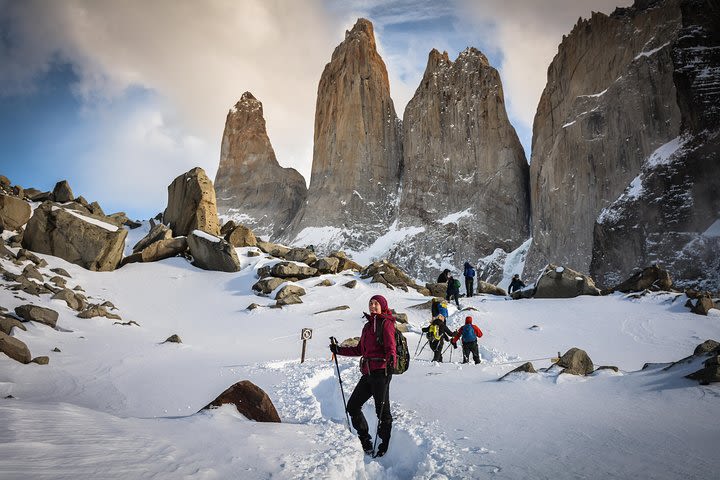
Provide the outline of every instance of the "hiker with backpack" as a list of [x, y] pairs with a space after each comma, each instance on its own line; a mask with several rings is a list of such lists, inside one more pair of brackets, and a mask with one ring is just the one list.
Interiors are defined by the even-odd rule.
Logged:
[[453, 337], [451, 341], [452, 348], [457, 348], [457, 343], [458, 339], [462, 338], [463, 364], [468, 363], [471, 352], [473, 357], [475, 364], [481, 363], [478, 350], [478, 338], [482, 337], [483, 333], [477, 326], [472, 323], [474, 319], [470, 316], [467, 316], [465, 320], [465, 325], [462, 326]]
[[443, 359], [442, 354], [444, 342], [449, 340], [453, 333], [446, 325], [446, 321], [448, 313], [445, 303], [433, 298], [433, 318], [430, 324], [426, 327], [422, 328], [422, 332], [426, 333], [428, 339], [428, 343], [433, 352], [433, 361], [442, 363]]
[[514, 290], [517, 291], [521, 290], [521, 289], [526, 287], [526, 285], [520, 278], [519, 274], [514, 274], [510, 285], [509, 286], [508, 293], [512, 293]]
[[438, 277], [436, 283], [447, 283], [448, 279], [448, 277], [450, 274], [450, 270], [448, 269], [444, 269]]
[[457, 307], [460, 308], [459, 300], [460, 286], [460, 280], [456, 279], [450, 274], [448, 276], [448, 280], [446, 294], [446, 300], [450, 301], [454, 297]]
[[[360, 356], [360, 367], [362, 375], [347, 403], [346, 409], [350, 416], [353, 426], [357, 432], [363, 449], [366, 454], [381, 457], [387, 452], [392, 428], [392, 417], [390, 409], [389, 386], [398, 357], [396, 338], [395, 320], [384, 297], [380, 295], [374, 295], [369, 302], [370, 313], [363, 313], [366, 320], [358, 345], [354, 347], [342, 347], [333, 342], [330, 346], [331, 351], [337, 355], [350, 356]], [[370, 397], [374, 398], [376, 413], [378, 417], [378, 427], [376, 436], [382, 440], [376, 453], [374, 447], [366, 419], [362, 412], [362, 407]]]
[[465, 262], [464, 267], [464, 272], [466, 291], [466, 295], [468, 298], [473, 296], [474, 278], [476, 274], [475, 270], [469, 262]]

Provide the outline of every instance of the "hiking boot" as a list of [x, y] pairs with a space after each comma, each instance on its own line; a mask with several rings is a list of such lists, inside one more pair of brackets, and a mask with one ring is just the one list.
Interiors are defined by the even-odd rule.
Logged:
[[475, 361], [475, 363], [476, 365], [481, 363], [481, 361], [479, 360], [477, 361]]
[[374, 453], [373, 448], [373, 444], [370, 437], [366, 438], [362, 438], [360, 439], [363, 450], [366, 455], [371, 455], [371, 457]]
[[381, 457], [385, 455], [388, 449], [389, 445], [387, 442], [383, 441], [384, 442], [381, 442], [375, 455], [375, 457]]

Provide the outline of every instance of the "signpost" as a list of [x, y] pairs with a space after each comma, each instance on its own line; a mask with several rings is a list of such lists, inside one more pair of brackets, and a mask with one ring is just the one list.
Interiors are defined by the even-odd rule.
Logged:
[[301, 338], [303, 342], [302, 346], [301, 359], [301, 363], [304, 363], [306, 349], [306, 345], [307, 341], [308, 340], [312, 338], [312, 329], [307, 328], [303, 328], [301, 331]]

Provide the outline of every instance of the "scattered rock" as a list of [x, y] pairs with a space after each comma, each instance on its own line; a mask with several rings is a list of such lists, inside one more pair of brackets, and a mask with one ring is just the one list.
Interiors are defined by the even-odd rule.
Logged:
[[413, 288], [419, 291], [426, 290], [419, 285], [397, 266], [385, 260], [374, 262], [361, 271], [361, 278], [372, 278], [371, 283], [380, 283], [384, 284], [390, 288], [399, 288], [405, 291], [409, 288]]
[[363, 270], [362, 266], [351, 259], [342, 251], [334, 251], [328, 256], [339, 259], [339, 262], [337, 272], [341, 272], [346, 270], [350, 270], [359, 272]]
[[248, 310], [253, 310], [258, 308], [262, 306], [256, 303], [252, 303], [245, 308]]
[[349, 338], [342, 341], [339, 345], [339, 346], [344, 347], [355, 347], [359, 345], [360, 337], [352, 337], [354, 338]]
[[605, 370], [611, 370], [617, 373], [618, 371], [619, 373], [619, 368], [616, 366], [601, 366], [597, 367], [596, 371]]
[[505, 378], [514, 373], [519, 372], [533, 373], [537, 373], [532, 363], [531, 362], [527, 362], [509, 372], [498, 379], [498, 381], [505, 379]]
[[246, 254], [247, 257], [257, 257], [261, 255], [263, 255], [259, 252], [254, 250], [248, 250]]
[[397, 323], [404, 324], [408, 324], [408, 318], [407, 314], [403, 313], [399, 313], [394, 310], [391, 310], [392, 313]]
[[42, 283], [44, 282], [44, 276], [31, 264], [27, 264], [23, 270], [23, 274], [26, 278], [31, 279], [37, 280]]
[[47, 266], [47, 262], [43, 259], [41, 259], [36, 255], [32, 252], [26, 249], [22, 248], [18, 250], [17, 256], [17, 260], [21, 261], [21, 262], [30, 260], [35, 266], [42, 267]]
[[70, 274], [65, 270], [62, 268], [52, 268], [51, 271], [57, 274], [68, 278], [72, 278]]
[[334, 284], [334, 282], [333, 282], [328, 279], [325, 279], [314, 286], [319, 287], [326, 287], [333, 286]]
[[230, 272], [236, 272], [240, 270], [240, 263], [236, 253], [234, 247], [222, 238], [212, 236], [205, 232], [198, 230], [193, 230], [187, 238], [189, 249], [194, 259], [193, 264], [198, 267], [206, 270]]
[[672, 287], [672, 280], [669, 273], [664, 269], [654, 265], [645, 268], [636, 272], [629, 278], [623, 282], [607, 291], [603, 291], [603, 293], [610, 293], [614, 291], [619, 291], [625, 293], [638, 292], [646, 290], [655, 291], [669, 291]]
[[117, 322], [119, 321], [113, 322], [113, 325], [129, 326], [133, 325], [137, 326], [141, 326], [136, 322], [132, 320], [125, 322]]
[[32, 210], [29, 204], [25, 201], [17, 198], [2, 194], [0, 194], [0, 223], [5, 229], [14, 231], [26, 224], [31, 217], [32, 213]]
[[271, 400], [265, 392], [250, 381], [244, 380], [233, 385], [223, 392], [212, 402], [203, 408], [203, 410], [208, 409], [226, 404], [233, 404], [241, 414], [251, 420], [262, 422], [270, 422], [281, 423], [280, 418]]
[[7, 334], [0, 332], [0, 352], [4, 353], [11, 358], [21, 363], [26, 364], [30, 363], [32, 356], [26, 344], [20, 340]]
[[287, 279], [291, 278], [302, 279], [313, 277], [317, 275], [317, 269], [311, 267], [305, 266], [290, 262], [279, 262], [271, 267], [270, 272], [271, 276]]
[[487, 282], [478, 279], [477, 293], [482, 294], [488, 294], [500, 296], [506, 296], [507, 292], [503, 289], [497, 286]]
[[183, 254], [188, 250], [188, 242], [186, 237], [174, 237], [176, 238], [162, 239], [151, 244], [140, 252], [142, 262], [153, 262]]
[[91, 305], [90, 307], [78, 313], [77, 317], [87, 319], [97, 317], [104, 317], [117, 320], [122, 320], [122, 318], [118, 315], [108, 312], [106, 308], [99, 305]]
[[290, 250], [289, 248], [275, 243], [258, 241], [257, 246], [262, 252], [278, 258], [285, 258], [285, 256]]
[[65, 288], [67, 284], [67, 281], [62, 277], [58, 275], [52, 277], [48, 280], [58, 287], [63, 288]]
[[538, 281], [534, 297], [537, 298], [570, 298], [582, 295], [599, 295], [600, 291], [595, 286], [593, 280], [589, 277], [580, 273], [565, 267], [550, 264], [546, 266]]
[[311, 266], [317, 269], [320, 274], [332, 274], [337, 273], [340, 262], [339, 258], [331, 257], [323, 257], [314, 262]]
[[84, 310], [87, 304], [83, 295], [77, 293], [72, 290], [66, 288], [58, 292], [50, 298], [64, 300], [68, 307], [76, 311], [80, 311]]
[[163, 342], [161, 343], [182, 343], [181, 339], [180, 338], [177, 334], [174, 334], [169, 337]]
[[0, 241], [0, 258], [3, 258], [11, 260], [15, 260], [16, 258], [15, 254], [10, 250]]
[[436, 297], [444, 299], [446, 297], [447, 289], [447, 283], [426, 283], [425, 287], [430, 292], [430, 296]]
[[264, 278], [255, 283], [251, 288], [252, 290], [260, 292], [266, 295], [270, 294], [274, 290], [287, 280], [273, 277], [267, 277], [269, 278]]
[[229, 233], [224, 237], [228, 242], [235, 247], [255, 247], [257, 244], [257, 240], [252, 230], [242, 225], [238, 225]]
[[26, 321], [33, 321], [47, 325], [53, 328], [56, 327], [58, 316], [59, 316], [57, 312], [51, 309], [29, 304], [22, 305], [15, 308], [15, 313], [20, 317]]
[[711, 339], [709, 339], [704, 342], [696, 347], [694, 351], [693, 355], [697, 356], [701, 356], [717, 350], [720, 345], [720, 343]]
[[712, 297], [709, 292], [704, 292], [700, 294], [692, 305], [691, 311], [696, 314], [703, 315], [707, 315], [710, 310], [716, 307]]
[[33, 358], [31, 362], [34, 363], [41, 365], [45, 365], [49, 364], [49, 360], [50, 360], [48, 356], [40, 356]]
[[556, 364], [565, 368], [562, 373], [577, 375], [586, 375], [592, 373], [594, 369], [594, 366], [592, 361], [584, 350], [573, 347], [564, 354]]
[[234, 220], [229, 220], [229, 221], [222, 225], [221, 229], [220, 230], [220, 234], [221, 236], [225, 236], [229, 233], [233, 231], [237, 225]]
[[161, 240], [166, 240], [172, 238], [172, 230], [163, 224], [157, 224], [151, 228], [147, 235], [137, 242], [133, 248], [133, 253], [141, 252], [142, 251], [152, 244]]
[[303, 296], [307, 293], [303, 288], [297, 285], [286, 285], [277, 292], [275, 299], [280, 300], [290, 296], [296, 296], [298, 297]]
[[357, 280], [352, 280], [348, 282], [344, 284], [343, 285], [343, 286], [350, 289], [354, 289], [355, 288], [357, 284]]
[[66, 180], [61, 181], [56, 183], [52, 193], [54, 200], [59, 203], [71, 202], [75, 198], [71, 188]]
[[292, 294], [281, 298], [277, 300], [275, 305], [278, 306], [283, 306], [288, 305], [299, 304], [303, 303], [301, 299], [298, 295]]
[[196, 229], [215, 236], [219, 235], [219, 227], [215, 192], [211, 181], [202, 168], [197, 167], [177, 177], [168, 188], [168, 205], [163, 216], [164, 221], [171, 229], [176, 236], [186, 236]]
[[57, 347], [55, 347], [52, 351], [52, 352], [61, 353], [61, 350]]
[[14, 318], [4, 315], [0, 315], [0, 331], [11, 336], [12, 328], [16, 327], [22, 330], [27, 331], [26, 327], [18, 320]]
[[346, 305], [343, 305], [325, 310], [319, 311], [314, 313], [315, 315], [325, 313], [336, 311], [348, 310], [350, 307]]
[[309, 249], [305, 248], [293, 248], [284, 255], [285, 260], [300, 262], [309, 265], [313, 264], [317, 261], [317, 257], [313, 251]]

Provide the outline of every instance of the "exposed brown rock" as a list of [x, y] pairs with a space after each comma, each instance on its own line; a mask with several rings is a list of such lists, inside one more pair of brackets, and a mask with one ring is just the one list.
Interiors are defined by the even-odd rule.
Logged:
[[31, 359], [32, 359], [31, 354], [26, 344], [20, 340], [3, 332], [0, 332], [0, 352], [4, 353], [11, 358], [21, 363], [25, 364], [30, 363]]
[[243, 225], [238, 225], [225, 235], [225, 239], [232, 245], [235, 247], [253, 247], [257, 245], [257, 238], [252, 230]]
[[537, 282], [534, 297], [537, 298], [570, 298], [582, 295], [599, 295], [600, 291], [595, 286], [593, 280], [589, 277], [566, 267], [559, 267], [551, 264], [547, 265]]
[[594, 366], [592, 361], [584, 350], [573, 347], [564, 354], [556, 364], [565, 368], [562, 373], [577, 375], [588, 375], [594, 371]]
[[8, 195], [0, 194], [0, 226], [8, 230], [16, 230], [27, 223], [31, 216], [32, 210], [29, 204], [25, 201]]
[[505, 378], [514, 373], [518, 372], [533, 373], [537, 373], [532, 363], [531, 362], [527, 362], [509, 372], [498, 379], [498, 381], [505, 379]]
[[264, 278], [255, 283], [252, 287], [252, 290], [260, 292], [264, 294], [269, 294], [278, 287], [287, 281], [284, 279], [272, 277], [267, 277], [269, 278]]
[[260, 422], [272, 422], [281, 423], [280, 418], [271, 400], [263, 390], [248, 380], [244, 380], [233, 385], [223, 392], [212, 402], [202, 409], [208, 409], [226, 404], [234, 404], [238, 411], [248, 419]]
[[150, 230], [146, 236], [144, 237], [133, 246], [133, 253], [141, 252], [150, 245], [158, 241], [172, 238], [172, 231], [168, 227], [163, 224], [155, 224]]
[[53, 328], [56, 326], [58, 317], [59, 316], [57, 312], [51, 309], [29, 304], [25, 304], [15, 308], [15, 313], [25, 321], [32, 321], [45, 324]]
[[168, 205], [164, 212], [163, 217], [164, 222], [167, 223], [175, 236], [186, 236], [196, 229], [215, 235], [219, 235], [219, 226], [217, 212], [215, 192], [211, 181], [202, 168], [197, 167], [179, 176], [168, 187]]
[[219, 237], [212, 237], [197, 231], [193, 231], [188, 235], [187, 240], [188, 246], [193, 258], [193, 264], [201, 269], [228, 272], [236, 272], [240, 270], [240, 263], [234, 248], [226, 241]]
[[487, 282], [478, 279], [477, 293], [484, 294], [488, 294], [502, 296], [506, 296], [507, 292], [502, 288]]
[[69, 183], [65, 180], [56, 183], [52, 193], [53, 197], [56, 202], [62, 203], [69, 202], [73, 201], [74, 195], [71, 189]]

